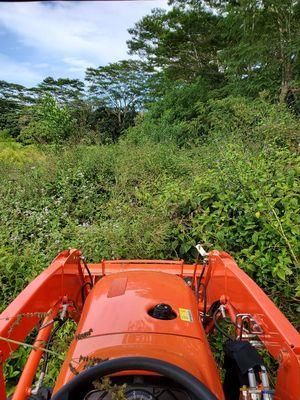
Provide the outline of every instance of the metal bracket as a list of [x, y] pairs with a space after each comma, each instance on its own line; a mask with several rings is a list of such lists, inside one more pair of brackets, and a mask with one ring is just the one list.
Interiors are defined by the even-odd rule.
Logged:
[[[243, 336], [243, 332], [244, 330], [247, 334], [243, 337], [247, 336], [248, 338], [258, 336], [264, 334], [264, 332], [260, 326], [251, 314], [245, 314], [239, 313], [241, 314], [236, 314], [236, 318], [235, 323], [240, 329], [240, 335], [241, 339]], [[248, 322], [248, 329], [244, 327], [244, 322]]]
[[208, 255], [208, 254], [201, 245], [200, 243], [195, 246], [198, 252], [201, 256], [202, 257], [207, 257]]

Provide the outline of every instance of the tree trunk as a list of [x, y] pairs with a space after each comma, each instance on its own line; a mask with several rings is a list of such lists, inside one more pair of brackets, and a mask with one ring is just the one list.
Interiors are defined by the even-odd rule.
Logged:
[[289, 82], [287, 81], [283, 81], [280, 88], [279, 101], [281, 104], [285, 103], [286, 98], [289, 90]]

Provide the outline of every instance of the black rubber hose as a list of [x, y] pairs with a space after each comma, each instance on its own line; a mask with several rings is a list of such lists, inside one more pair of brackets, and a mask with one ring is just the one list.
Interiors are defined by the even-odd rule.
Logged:
[[199, 291], [201, 284], [201, 283], [204, 273], [206, 266], [205, 264], [204, 266], [203, 264], [201, 273], [197, 281], [196, 290], [196, 297], [198, 301], [199, 299]]
[[133, 371], [140, 370], [154, 372], [162, 375], [181, 385], [184, 389], [198, 400], [217, 400], [217, 398], [204, 384], [195, 377], [183, 369], [164, 361], [158, 359], [142, 357], [124, 357], [105, 361], [82, 372], [62, 387], [50, 400], [74, 400], [81, 390], [94, 381], [108, 375], [123, 371]]
[[[59, 323], [52, 331], [49, 337], [45, 347], [48, 350], [51, 344], [53, 339], [57, 332], [64, 324], [67, 320], [68, 319], [64, 319], [64, 320], [61, 321], [61, 320], [58, 321]], [[46, 352], [44, 354], [44, 362], [42, 370], [43, 373], [46, 373], [48, 363], [49, 359], [49, 354], [50, 353]]]
[[220, 313], [220, 311], [218, 308], [213, 314], [213, 321], [216, 328], [221, 334], [225, 336], [232, 341], [234, 340], [234, 338], [221, 328], [217, 321], [217, 315], [219, 311]]
[[94, 285], [92, 276], [89, 268], [85, 258], [83, 256], [81, 259], [83, 262], [85, 268], [89, 276], [90, 281], [91, 285], [92, 288]]
[[207, 318], [206, 317], [207, 311], [207, 296], [206, 285], [204, 283], [200, 283], [199, 288], [200, 290], [200, 287], [203, 287], [203, 319]]
[[91, 283], [91, 282], [88, 281], [84, 283], [81, 288], [81, 292], [82, 304], [84, 305], [86, 299], [85, 296], [84, 290], [86, 286], [90, 286], [91, 290], [93, 287]]

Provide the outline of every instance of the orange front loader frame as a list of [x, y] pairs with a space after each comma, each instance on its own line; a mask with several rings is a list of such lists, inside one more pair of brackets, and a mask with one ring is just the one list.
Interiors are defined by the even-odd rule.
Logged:
[[[242, 316], [249, 315], [257, 326], [258, 334], [257, 338], [279, 363], [274, 399], [291, 400], [300, 400], [300, 335], [266, 295], [237, 265], [233, 259], [225, 252], [212, 251], [208, 255], [206, 262], [202, 265], [198, 264], [190, 265], [180, 261], [132, 260], [103, 261], [97, 264], [88, 264], [93, 281], [97, 281], [100, 277], [120, 272], [136, 270], [151, 271], [159, 271], [178, 276], [189, 280], [192, 287], [196, 287], [196, 283], [200, 276], [206, 288], [208, 310], [217, 301], [222, 303], [227, 314], [234, 323]], [[90, 278], [82, 263], [82, 253], [78, 250], [68, 250], [60, 253], [48, 268], [37, 277], [5, 310], [0, 317], [0, 399], [7, 399], [3, 372], [3, 365], [9, 357], [18, 347], [43, 317], [42, 325], [43, 329], [39, 329], [34, 345], [23, 371], [13, 396], [13, 400], [22, 400], [28, 398], [32, 390], [32, 385], [43, 351], [42, 344], [47, 340], [53, 327], [51, 321], [66, 308], [75, 321], [79, 321], [82, 309], [82, 286], [87, 296], [89, 289], [89, 285], [84, 285]], [[200, 295], [199, 304], [199, 312], [203, 311], [204, 305]], [[207, 333], [215, 327], [211, 323], [206, 326]]]

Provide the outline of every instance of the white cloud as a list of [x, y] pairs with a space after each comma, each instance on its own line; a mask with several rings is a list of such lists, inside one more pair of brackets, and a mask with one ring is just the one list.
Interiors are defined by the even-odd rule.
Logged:
[[158, 7], [167, 7], [167, 0], [152, 1], [74, 2], [61, 2], [49, 3], [45, 2], [31, 3], [0, 3], [0, 26], [17, 38], [17, 44], [28, 50], [28, 56], [31, 52], [35, 53], [35, 58], [40, 57], [36, 63], [41, 65], [46, 63], [53, 64], [62, 63], [66, 64], [65, 71], [80, 72], [83, 76], [83, 70], [88, 66], [104, 64], [128, 57], [126, 41], [129, 37], [127, 30], [130, 27], [153, 8]]
[[48, 68], [51, 66], [47, 63], [37, 63], [39, 64], [35, 64], [35, 68], [43, 69]]
[[29, 85], [34, 85], [38, 83], [43, 79], [42, 75], [34, 71], [32, 67], [28, 62], [24, 63], [16, 62], [10, 59], [6, 56], [0, 53], [0, 72], [1, 70], [0, 79], [3, 80], [15, 83], [24, 84], [24, 82], [28, 82]]
[[86, 70], [86, 68], [91, 67], [96, 67], [96, 65], [88, 61], [83, 59], [79, 59], [74, 57], [65, 57], [64, 59], [63, 57], [63, 62], [68, 65], [69, 65], [68, 71], [73, 72], [80, 72]]

